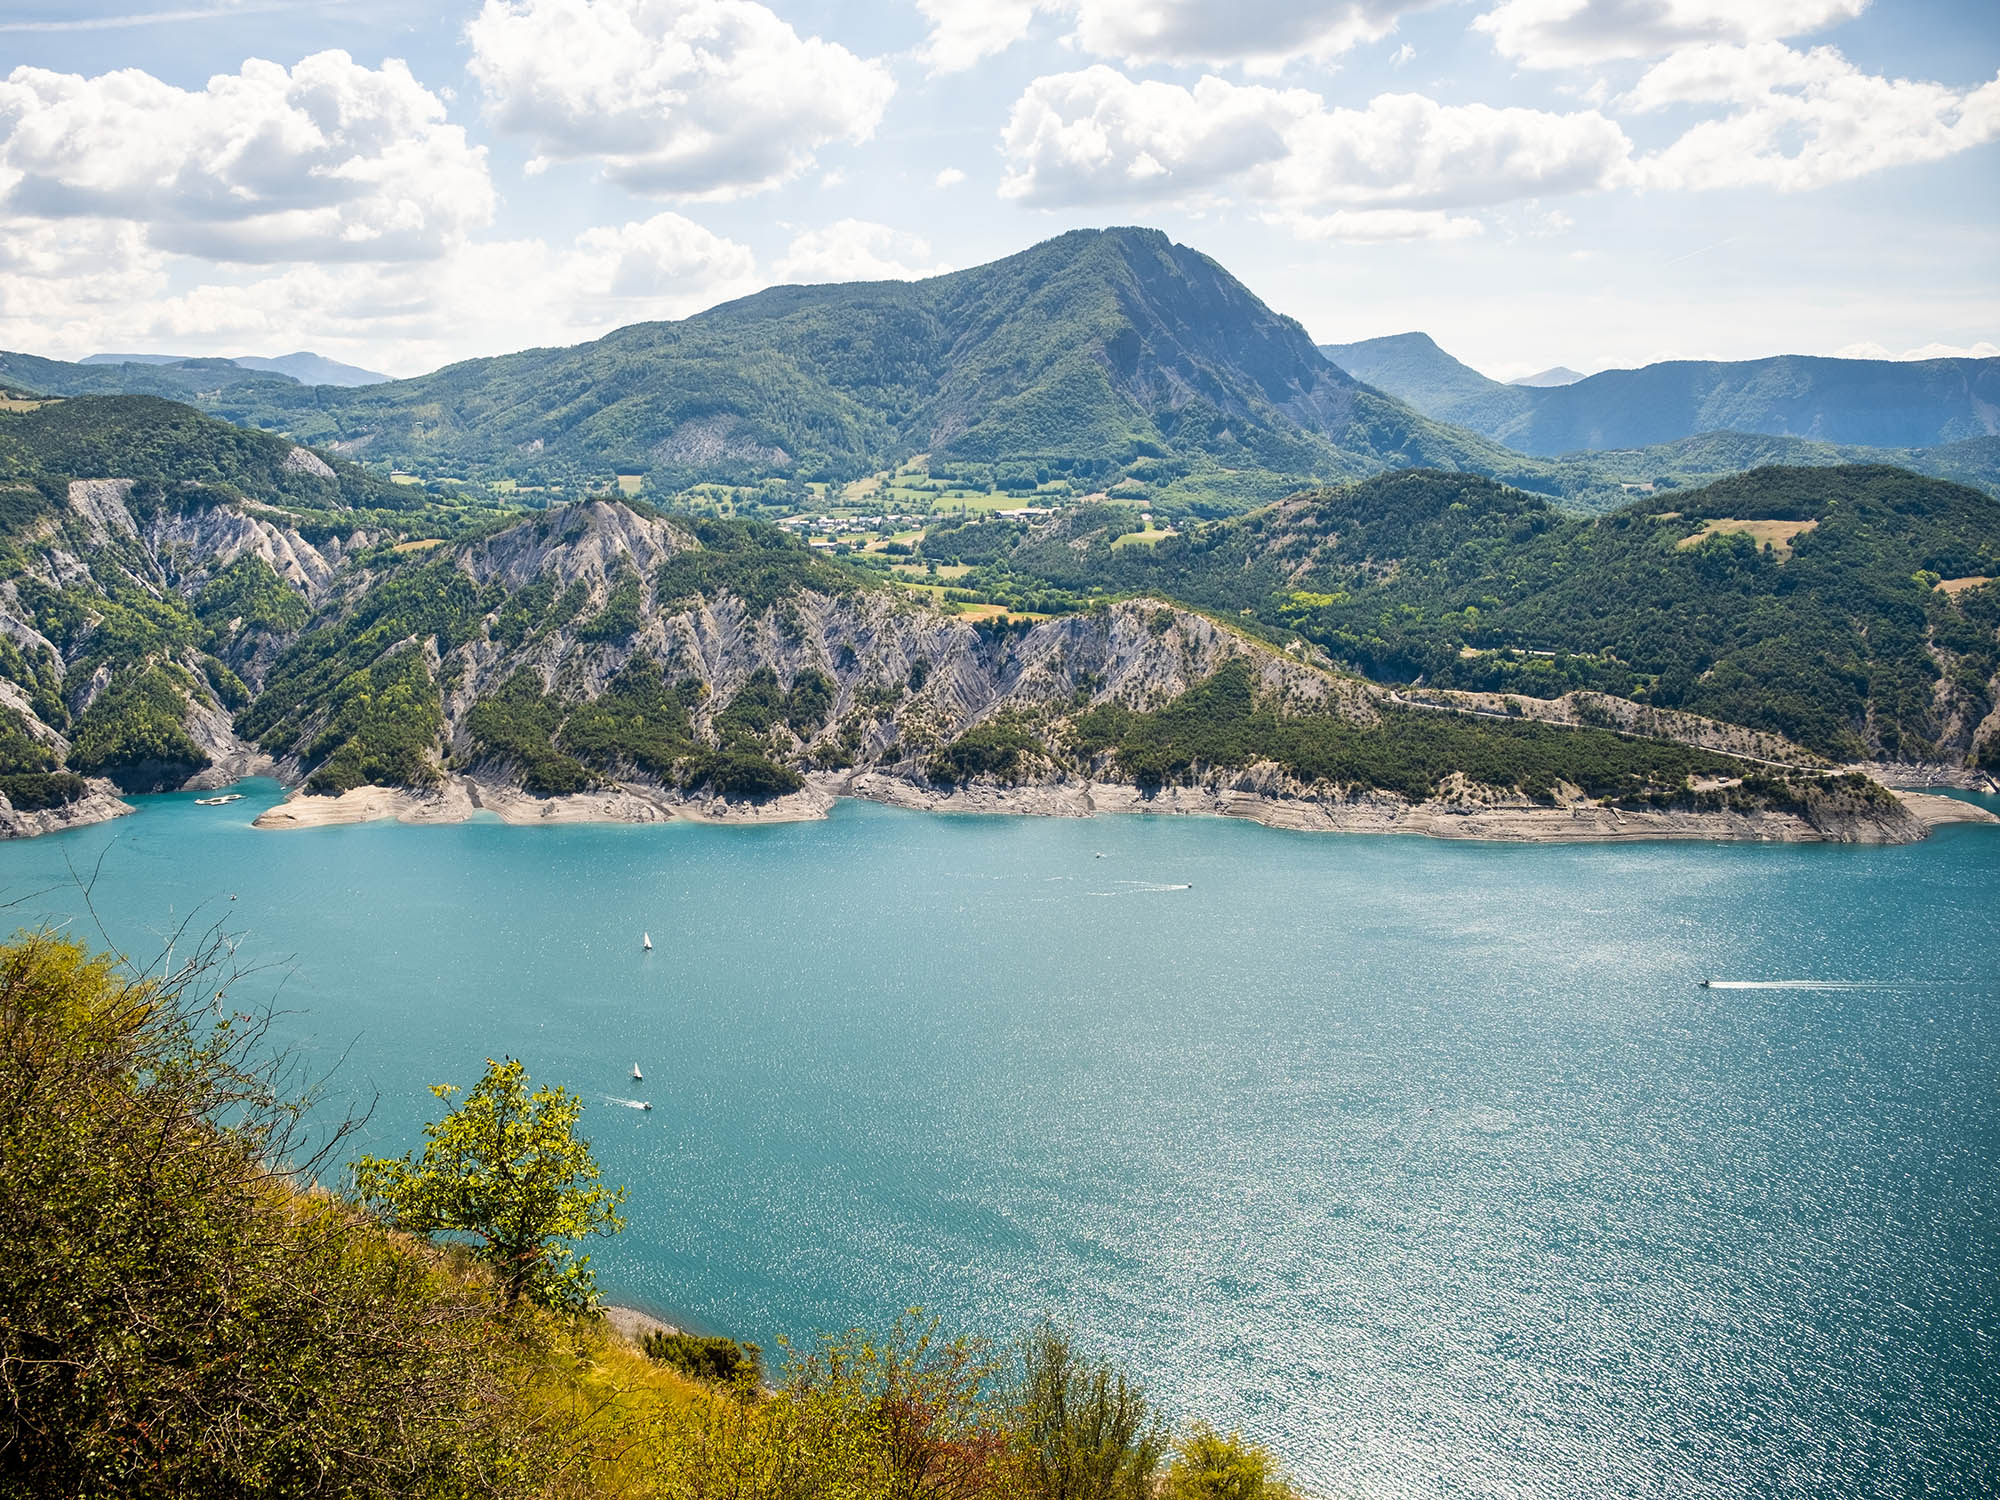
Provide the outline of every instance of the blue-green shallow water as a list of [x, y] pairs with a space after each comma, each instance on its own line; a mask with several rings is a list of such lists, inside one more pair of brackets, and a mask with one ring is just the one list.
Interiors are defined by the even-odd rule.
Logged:
[[[631, 1184], [630, 1230], [597, 1252], [605, 1289], [761, 1342], [925, 1306], [960, 1326], [1005, 1331], [1038, 1307], [1075, 1320], [1145, 1376], [1174, 1409], [1251, 1430], [1281, 1448], [1318, 1493], [1380, 1496], [1967, 1495], [2000, 1491], [2000, 832], [1958, 827], [1912, 848], [1490, 846], [1289, 834], [1213, 820], [944, 818], [843, 803], [829, 822], [764, 828], [373, 826], [276, 835], [247, 827], [274, 788], [222, 809], [161, 797], [115, 825], [0, 847], [0, 885], [13, 894], [55, 885], [110, 843], [94, 898], [116, 938], [139, 952], [203, 900], [262, 957], [293, 955], [288, 1026], [357, 1093], [381, 1092], [370, 1145], [400, 1150], [417, 1139], [433, 1080], [472, 1081], [484, 1056], [510, 1052], [597, 1102], [586, 1118], [609, 1178]], [[1865, 982], [1877, 988], [1701, 990], [1702, 978]], [[76, 892], [57, 888], [16, 913], [74, 916]], [[652, 1114], [615, 1107], [640, 1061]]]

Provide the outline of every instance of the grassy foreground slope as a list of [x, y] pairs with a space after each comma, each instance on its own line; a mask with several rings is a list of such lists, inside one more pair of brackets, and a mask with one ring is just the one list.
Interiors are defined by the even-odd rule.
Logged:
[[229, 1009], [220, 939], [166, 972], [147, 975], [60, 938], [32, 933], [0, 948], [0, 1256], [0, 1496], [183, 1500], [184, 1496], [277, 1497], [650, 1497], [654, 1500], [1076, 1500], [1294, 1500], [1271, 1454], [1193, 1422], [1174, 1442], [1156, 1400], [1046, 1323], [1010, 1345], [947, 1336], [918, 1317], [879, 1332], [803, 1340], [769, 1389], [683, 1359], [663, 1364], [613, 1339], [588, 1304], [578, 1313], [507, 1297], [465, 1242], [403, 1234], [321, 1180], [340, 1166], [343, 1127], [315, 1134], [305, 1102], [286, 1092], [287, 1060], [269, 1050], [268, 1018]]
[[1213, 610], [1248, 611], [1274, 628], [1294, 630], [1374, 677], [1547, 697], [1583, 687], [1775, 732], [1833, 757], [2000, 765], [2000, 586], [2000, 501], [1972, 489], [1883, 467], [1766, 469], [1585, 520], [1476, 476], [1404, 472], [1298, 498], [1144, 547], [1110, 545], [1131, 519], [1107, 507], [995, 547], [999, 566], [1070, 588], [1107, 588], [1169, 595]]

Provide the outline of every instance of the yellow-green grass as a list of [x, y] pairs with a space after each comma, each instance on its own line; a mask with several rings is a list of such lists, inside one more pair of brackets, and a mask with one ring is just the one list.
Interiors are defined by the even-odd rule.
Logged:
[[1760, 545], [1769, 544], [1780, 560], [1788, 559], [1792, 554], [1795, 537], [1817, 528], [1817, 519], [1797, 520], [1751, 520], [1728, 518], [1706, 520], [1701, 530], [1679, 542], [1679, 549], [1691, 548], [1710, 536], [1746, 534]]
[[620, 474], [615, 476], [618, 489], [625, 495], [637, 495], [644, 486], [644, 476], [635, 474]]
[[1982, 587], [1993, 582], [1993, 578], [1985, 576], [1970, 576], [1954, 579], [1942, 579], [1934, 586], [1937, 591], [1953, 596], [1971, 589]]

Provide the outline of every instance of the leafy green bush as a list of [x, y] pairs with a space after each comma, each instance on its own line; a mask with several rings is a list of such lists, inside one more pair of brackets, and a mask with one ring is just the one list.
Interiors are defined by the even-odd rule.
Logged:
[[[524, 1301], [552, 1311], [591, 1312], [600, 1307], [588, 1255], [577, 1255], [570, 1242], [619, 1233], [625, 1190], [604, 1188], [589, 1144], [574, 1133], [584, 1107], [581, 1098], [559, 1085], [529, 1092], [529, 1076], [519, 1060], [488, 1060], [485, 1073], [461, 1103], [424, 1128], [429, 1143], [419, 1158], [362, 1157], [352, 1166], [356, 1195], [404, 1232], [421, 1236], [462, 1236], [496, 1279], [504, 1312]], [[437, 1085], [431, 1092], [447, 1104], [460, 1092], [454, 1085]]]
[[1152, 1500], [1156, 1478], [1167, 1447], [1167, 1433], [1144, 1389], [1108, 1363], [1083, 1354], [1070, 1331], [1046, 1321], [1031, 1330], [1020, 1348], [1018, 1385], [1012, 1418], [1030, 1494], [1050, 1500]]
[[677, 1369], [691, 1377], [733, 1387], [753, 1395], [763, 1383], [761, 1352], [756, 1344], [744, 1344], [725, 1337], [695, 1335], [676, 1330], [648, 1332], [642, 1339], [642, 1349], [649, 1358]]
[[1286, 1479], [1276, 1457], [1267, 1448], [1245, 1441], [1238, 1433], [1222, 1434], [1205, 1423], [1198, 1422], [1175, 1445], [1158, 1500], [1299, 1500], [1298, 1493]]
[[0, 1433], [5, 1433], [4, 1491], [11, 1495], [116, 1495], [136, 1500], [222, 1494], [261, 1500], [304, 1494], [459, 1497], [548, 1494], [550, 1438], [516, 1394], [524, 1386], [521, 1346], [491, 1317], [489, 1300], [427, 1249], [394, 1237], [309, 1183], [312, 1170], [341, 1139], [302, 1133], [303, 1108], [278, 1093], [283, 1058], [265, 1052], [263, 1023], [240, 1014], [216, 1020], [214, 974], [198, 961], [180, 984], [132, 983], [123, 967], [58, 938], [34, 934], [0, 949], [0, 1198], [13, 1207], [0, 1218]]

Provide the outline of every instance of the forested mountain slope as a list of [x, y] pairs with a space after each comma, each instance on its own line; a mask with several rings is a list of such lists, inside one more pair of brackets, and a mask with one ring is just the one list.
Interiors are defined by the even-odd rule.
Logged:
[[219, 361], [176, 366], [64, 366], [23, 356], [0, 357], [0, 376], [51, 394], [126, 388], [182, 395], [214, 412], [360, 457], [495, 477], [527, 472], [648, 474], [664, 490], [701, 480], [856, 478], [921, 452], [947, 462], [1024, 466], [1107, 483], [1125, 474], [1160, 483], [1201, 471], [1219, 492], [1271, 498], [1302, 478], [1340, 479], [1422, 462], [1546, 484], [1549, 470], [1472, 433], [1445, 428], [1330, 366], [1296, 322], [1274, 313], [1215, 262], [1148, 229], [1075, 231], [988, 265], [920, 281], [777, 287], [679, 322], [632, 325], [589, 344], [468, 361], [416, 379], [343, 390], [255, 378]]
[[1590, 450], [1640, 448], [1713, 432], [1764, 434], [1878, 448], [1920, 448], [2000, 435], [2000, 358], [1901, 361], [1844, 359], [1788, 355], [1748, 361], [1670, 361], [1628, 370], [1611, 370], [1555, 387], [1525, 387], [1494, 382], [1449, 356], [1425, 334], [1413, 333], [1320, 348], [1336, 365], [1437, 420], [1463, 426], [1526, 454], [1548, 456]]
[[184, 402], [219, 412], [248, 413], [300, 400], [303, 386], [288, 374], [250, 369], [225, 359], [194, 358], [168, 363], [139, 362], [71, 363], [18, 352], [0, 351], [0, 382], [48, 396], [117, 395], [148, 395]]
[[1552, 696], [1582, 687], [1773, 731], [1835, 757], [2000, 765], [2000, 505], [1985, 493], [1881, 466], [1763, 470], [1583, 520], [1537, 498], [1473, 476], [1410, 472], [1312, 494], [1148, 546], [1111, 546], [1132, 523], [1112, 507], [1075, 514], [1024, 536], [996, 526], [933, 534], [924, 547], [936, 555], [982, 545], [999, 566], [1072, 589], [1094, 587], [1162, 594], [1215, 610], [1247, 610], [1273, 627], [1293, 629], [1367, 674], [1450, 687]]
[[1032, 622], [968, 622], [906, 588], [849, 570], [761, 523], [676, 520], [610, 497], [539, 513], [463, 517], [450, 534], [377, 504], [397, 491], [267, 434], [243, 432], [166, 402], [79, 399], [0, 417], [9, 499], [0, 569], [0, 824], [17, 833], [105, 791], [211, 783], [265, 765], [319, 793], [372, 785], [521, 793], [758, 801], [792, 792], [813, 771], [931, 794], [974, 782], [1208, 788], [1201, 796], [1276, 796], [1392, 820], [1419, 803], [1458, 810], [1559, 803], [1609, 819], [1607, 808], [1793, 818], [1791, 836], [1911, 837], [1915, 824], [1877, 788], [1747, 765], [1737, 752], [1806, 765], [1792, 746], [1693, 720], [1658, 716], [1647, 738], [1621, 737], [1565, 721], [1499, 722], [1407, 708], [1392, 693], [1191, 611], [1141, 599]]

